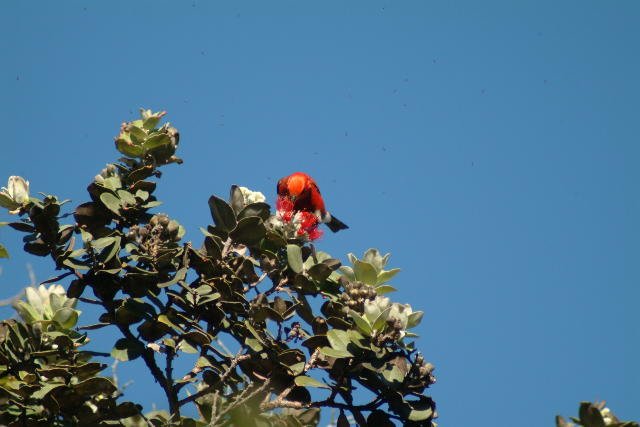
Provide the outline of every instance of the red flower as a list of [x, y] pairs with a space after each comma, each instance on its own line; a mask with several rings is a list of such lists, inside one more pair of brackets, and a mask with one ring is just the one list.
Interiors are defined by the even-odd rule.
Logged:
[[322, 231], [318, 228], [320, 224], [318, 217], [313, 213], [305, 210], [299, 211], [294, 210], [294, 204], [288, 197], [278, 197], [276, 203], [276, 208], [281, 219], [286, 223], [290, 223], [295, 220], [296, 221], [297, 229], [296, 234], [302, 237], [307, 236], [311, 240], [315, 240], [322, 236]]
[[292, 201], [287, 198], [283, 197], [278, 197], [276, 203], [276, 209], [279, 211], [289, 212], [293, 212], [294, 204]]
[[310, 240], [315, 240], [322, 236], [322, 232], [319, 228], [319, 223], [318, 219], [316, 215], [310, 212], [306, 211], [301, 211], [297, 214], [300, 222], [300, 227], [297, 234], [302, 235], [307, 234]]

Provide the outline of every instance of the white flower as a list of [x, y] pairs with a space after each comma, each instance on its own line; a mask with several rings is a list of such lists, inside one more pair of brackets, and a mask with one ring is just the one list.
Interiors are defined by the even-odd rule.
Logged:
[[412, 309], [409, 304], [405, 304], [393, 303], [390, 310], [389, 314], [389, 318], [394, 318], [400, 320], [403, 330], [407, 330], [409, 319], [409, 317], [412, 313]]
[[423, 318], [424, 312], [420, 311], [414, 312], [409, 304], [405, 304], [393, 303], [390, 310], [388, 317], [398, 319], [400, 322], [403, 330], [411, 329], [419, 324]]
[[13, 210], [29, 201], [29, 182], [19, 176], [9, 176], [7, 188], [3, 187], [0, 190], [0, 195], [4, 196], [5, 202], [1, 205]]
[[16, 301], [13, 305], [17, 312], [26, 322], [30, 323], [39, 320], [49, 320], [53, 318], [57, 310], [63, 307], [68, 307], [73, 308], [77, 301], [74, 299], [67, 298], [65, 289], [60, 284], [52, 284], [48, 288], [41, 284], [38, 288], [34, 287], [26, 287], [25, 294], [26, 301], [20, 300]]
[[600, 411], [604, 421], [605, 426], [606, 425], [611, 425], [615, 423], [617, 421], [615, 417], [609, 408], [605, 407]]
[[376, 296], [375, 300], [366, 300], [364, 304], [364, 313], [367, 320], [372, 325], [382, 312], [384, 312], [388, 308], [390, 304], [390, 300], [388, 297]]
[[239, 189], [241, 192], [244, 200], [244, 204], [246, 205], [254, 203], [265, 202], [266, 198], [263, 193], [257, 191], [253, 191], [245, 187], [240, 186]]

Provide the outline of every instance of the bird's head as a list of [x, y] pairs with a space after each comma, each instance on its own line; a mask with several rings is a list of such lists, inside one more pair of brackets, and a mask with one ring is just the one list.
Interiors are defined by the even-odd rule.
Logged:
[[290, 197], [294, 200], [303, 192], [307, 184], [307, 180], [305, 176], [301, 174], [292, 174], [287, 181], [287, 189]]

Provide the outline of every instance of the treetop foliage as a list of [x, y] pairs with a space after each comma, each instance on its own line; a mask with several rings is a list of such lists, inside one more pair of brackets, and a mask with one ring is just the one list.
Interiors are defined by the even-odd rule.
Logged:
[[[202, 243], [183, 242], [184, 228], [169, 215], [151, 212], [161, 204], [154, 195], [162, 166], [183, 161], [176, 156], [180, 133], [169, 124], [159, 124], [164, 114], [143, 110], [140, 119], [122, 125], [114, 144], [123, 157], [105, 167], [86, 188], [90, 199], [71, 210], [74, 222], [65, 225], [65, 203], [52, 195], [30, 196], [28, 181], [14, 176], [0, 195], [0, 204], [20, 219], [4, 224], [24, 234], [24, 251], [51, 259], [60, 274], [46, 282], [69, 284], [27, 290], [27, 300], [15, 303], [20, 319], [3, 321], [0, 331], [0, 357], [7, 368], [0, 372], [0, 423], [11, 425], [250, 425], [317, 426], [321, 408], [331, 408], [339, 413], [337, 423], [342, 426], [350, 420], [360, 425], [392, 425], [394, 421], [407, 425], [432, 426], [436, 414], [434, 401], [423, 393], [435, 381], [432, 365], [416, 350], [411, 329], [422, 320], [422, 313], [388, 298], [395, 289], [389, 283], [400, 270], [386, 268], [390, 257], [370, 248], [361, 259], [349, 253], [349, 266], [317, 249], [295, 221], [283, 221], [284, 212], [272, 211], [263, 194], [233, 185], [228, 199], [213, 195], [207, 200], [213, 223], [202, 228]], [[168, 410], [144, 414], [140, 405], [119, 400], [121, 393], [111, 379], [98, 374], [107, 366], [95, 360], [103, 354], [84, 350], [92, 329], [114, 327], [120, 335], [109, 354], [121, 362], [141, 358], [167, 397]], [[99, 306], [102, 313], [94, 324], [77, 326], [80, 313], [75, 307], [78, 302]], [[193, 368], [187, 372], [175, 372], [175, 357], [193, 357]], [[189, 418], [180, 413], [184, 405], [196, 404], [199, 418]]]

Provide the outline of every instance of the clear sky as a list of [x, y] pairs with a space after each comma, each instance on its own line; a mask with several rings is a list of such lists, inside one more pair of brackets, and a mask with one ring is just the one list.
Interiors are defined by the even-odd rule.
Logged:
[[[330, 209], [352, 228], [335, 235], [326, 234], [318, 246], [339, 258], [374, 247], [393, 253], [392, 265], [404, 270], [394, 281], [395, 299], [425, 311], [418, 345], [436, 368], [437, 383], [430, 390], [437, 403], [442, 426], [552, 426], [555, 413], [575, 414], [579, 400], [605, 399], [621, 417], [640, 420], [640, 331], [637, 312], [640, 300], [640, 1], [479, 1], [167, 2], [28, 2], [5, 0], [0, 15], [0, 182], [13, 173], [28, 178], [33, 189], [81, 202], [87, 199], [84, 188], [98, 171], [117, 156], [112, 143], [121, 122], [136, 117], [138, 107], [168, 110], [168, 119], [180, 130], [183, 165], [166, 167], [157, 195], [166, 203], [161, 208], [187, 227], [187, 240], [202, 241], [197, 227], [211, 222], [206, 202], [211, 193], [226, 195], [231, 184], [246, 185], [273, 197], [276, 179], [296, 170], [307, 171], [317, 179]], [[20, 254], [19, 234], [2, 228], [0, 240], [11, 249], [12, 261], [0, 260], [0, 297], [6, 299], [28, 283], [26, 263], [31, 263], [39, 281], [52, 277], [51, 263]], [[166, 408], [163, 396], [135, 362], [117, 366], [120, 383], [133, 379], [124, 397]], [[86, 309], [84, 323], [92, 323], [93, 311]], [[110, 334], [96, 334], [95, 345]]]

